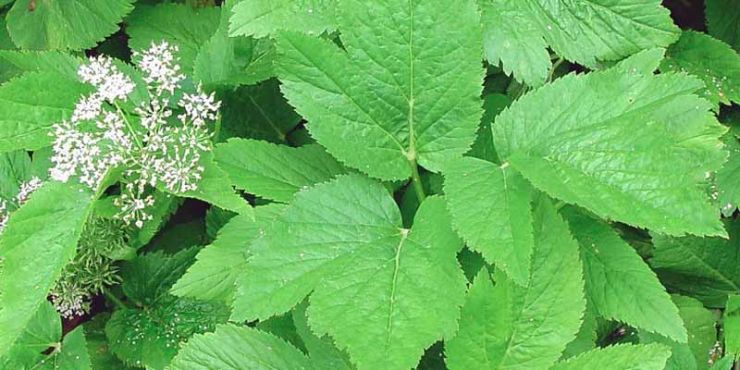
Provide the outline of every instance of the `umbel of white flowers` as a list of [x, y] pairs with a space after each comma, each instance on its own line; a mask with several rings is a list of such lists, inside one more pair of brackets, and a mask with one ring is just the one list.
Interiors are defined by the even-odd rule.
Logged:
[[[78, 67], [78, 77], [95, 88], [94, 92], [79, 99], [70, 120], [54, 125], [52, 133], [54, 137], [50, 178], [64, 182], [74, 177], [94, 190], [112, 168], [122, 168], [121, 193], [115, 203], [119, 210], [119, 219], [142, 228], [144, 222], [152, 218], [147, 209], [154, 205], [153, 189], [159, 184], [171, 192], [180, 193], [195, 190], [204, 170], [200, 162], [203, 153], [211, 150], [210, 133], [205, 123], [217, 119], [220, 102], [216, 101], [213, 94], [204, 94], [199, 86], [194, 94], [186, 93], [179, 94], [184, 77], [178, 64], [177, 47], [163, 41], [152, 45], [146, 50], [133, 53], [133, 58], [142, 74], [147, 97], [128, 115], [121, 107], [121, 103], [126, 102], [137, 87], [133, 80], [119, 69], [111, 58], [104, 56], [91, 58], [88, 64]], [[182, 111], [174, 117], [173, 111]]]

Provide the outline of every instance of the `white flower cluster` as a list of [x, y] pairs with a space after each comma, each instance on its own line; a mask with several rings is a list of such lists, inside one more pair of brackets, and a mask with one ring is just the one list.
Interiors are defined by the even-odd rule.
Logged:
[[[14, 203], [16, 208], [18, 208], [26, 202], [31, 194], [40, 187], [43, 183], [38, 177], [34, 176], [29, 181], [21, 183], [19, 187], [19, 191], [11, 202]], [[2, 233], [7, 223], [10, 214], [10, 210], [8, 207], [8, 201], [4, 199], [0, 199], [0, 233]]]
[[[79, 67], [78, 76], [82, 81], [95, 87], [95, 92], [79, 100], [70, 121], [64, 121], [54, 126], [53, 165], [50, 174], [53, 179], [65, 182], [74, 177], [95, 190], [112, 168], [121, 168], [123, 173], [121, 196], [115, 201], [120, 210], [119, 217], [125, 222], [140, 227], [152, 217], [147, 211], [155, 202], [150, 190], [160, 184], [169, 191], [179, 193], [195, 190], [204, 170], [200, 163], [202, 154], [211, 149], [210, 136], [206, 122], [216, 120], [220, 104], [213, 94], [204, 94], [199, 86], [194, 94], [179, 93], [185, 76], [181, 74], [176, 55], [177, 47], [164, 42], [152, 43], [149, 49], [133, 54], [146, 85], [147, 99], [135, 107], [132, 112], [125, 113], [119, 104], [128, 100], [136, 85], [131, 78], [122, 72], [109, 57], [91, 58], [89, 64]], [[173, 110], [183, 111], [175, 116]], [[175, 95], [182, 96], [175, 102]]]

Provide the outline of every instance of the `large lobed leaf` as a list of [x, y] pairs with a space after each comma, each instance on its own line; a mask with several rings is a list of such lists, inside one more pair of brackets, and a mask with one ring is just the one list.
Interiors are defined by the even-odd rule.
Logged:
[[555, 197], [584, 207], [603, 218], [615, 220], [667, 234], [725, 235], [717, 210], [708, 203], [703, 184], [706, 172], [720, 168], [727, 155], [718, 139], [726, 131], [710, 112], [711, 104], [693, 94], [704, 85], [699, 80], [682, 74], [667, 73], [654, 76], [648, 69], [656, 63], [650, 53], [641, 53], [609, 70], [582, 75], [568, 75], [521, 98], [498, 116], [493, 127], [495, 146], [501, 158], [520, 172], [536, 187]]
[[346, 175], [297, 194], [295, 199], [267, 232], [265, 237], [252, 245], [251, 257], [239, 285], [232, 320], [263, 319], [288, 310], [312, 292], [308, 312], [309, 324], [317, 335], [330, 334], [338, 347], [347, 350], [352, 361], [361, 369], [405, 369], [416, 365], [424, 349], [440, 338], [451, 336], [455, 331], [459, 307], [463, 300], [465, 278], [454, 257], [462, 243], [452, 230], [443, 199], [438, 197], [429, 198], [422, 205], [410, 230], [402, 228], [400, 213], [393, 200], [381, 184], [359, 175]]
[[527, 286], [519, 286], [501, 273], [495, 273], [495, 287], [485, 270], [480, 272], [470, 288], [460, 322], [460, 329], [456, 336], [445, 344], [448, 368], [455, 369], [493, 368], [498, 369], [545, 369], [555, 363], [568, 343], [574, 339], [579, 329], [586, 302], [583, 293], [583, 272], [578, 255], [578, 245], [568, 231], [568, 226], [548, 199], [540, 199], [534, 213], [534, 249], [531, 264], [531, 274]]
[[597, 61], [608, 61], [621, 59], [644, 49], [668, 46], [677, 39], [680, 31], [672, 22], [667, 9], [663, 8], [659, 0], [590, 0], [584, 1], [562, 0], [479, 0], [483, 16], [484, 47], [488, 61], [496, 65], [501, 60], [505, 72], [513, 74], [515, 78], [529, 85], [540, 85], [545, 82], [551, 64], [549, 55], [546, 49], [548, 45], [561, 57], [590, 67], [597, 65]]
[[77, 242], [91, 207], [91, 194], [82, 187], [58, 183], [48, 183], [32, 194], [28, 202], [11, 216], [0, 240], [0, 328], [0, 357], [17, 338], [46, 298], [49, 291], [65, 266], [75, 255]]
[[317, 35], [326, 31], [330, 32], [336, 29], [336, 14], [337, 0], [252, 0], [243, 1], [235, 6], [230, 21], [229, 36], [239, 36], [243, 35], [257, 37], [272, 35], [281, 30], [303, 32]]
[[338, 7], [342, 43], [347, 51], [326, 40], [295, 33], [281, 33], [278, 38], [278, 75], [283, 83], [283, 91], [289, 101], [308, 122], [310, 134], [339, 160], [372, 176], [383, 179], [404, 179], [410, 176], [412, 166], [418, 163], [432, 171], [439, 171], [445, 162], [466, 152], [471, 144], [482, 112], [480, 98], [483, 71], [480, 61], [479, 18], [472, 0], [456, 1], [451, 0], [419, 1], [385, 0], [377, 1], [344, 0]]

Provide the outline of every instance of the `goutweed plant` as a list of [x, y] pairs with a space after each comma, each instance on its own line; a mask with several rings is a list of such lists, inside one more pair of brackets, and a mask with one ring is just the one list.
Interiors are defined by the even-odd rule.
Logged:
[[380, 369], [731, 370], [740, 355], [740, 113], [740, 4], [733, 0], [677, 1], [639, 0], [146, 0], [0, 0], [0, 363], [0, 369]]

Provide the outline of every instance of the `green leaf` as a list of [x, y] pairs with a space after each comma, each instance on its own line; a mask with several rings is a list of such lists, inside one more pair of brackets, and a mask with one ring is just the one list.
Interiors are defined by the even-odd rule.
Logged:
[[114, 312], [105, 329], [109, 342], [110, 350], [127, 365], [155, 369], [164, 369], [176, 354], [181, 343], [186, 341], [195, 334], [215, 330], [216, 324], [225, 322], [228, 316], [228, 311], [224, 305], [198, 301], [187, 298], [177, 298], [173, 296], [165, 296], [153, 306], [149, 306], [142, 309], [120, 309]]
[[37, 71], [44, 72], [54, 72], [72, 79], [77, 79], [77, 68], [79, 67], [81, 60], [67, 53], [59, 51], [30, 51], [0, 50], [0, 65], [3, 69], [3, 75], [9, 77], [13, 77], [21, 74], [25, 72]]
[[583, 297], [583, 273], [577, 250], [578, 246], [570, 235], [567, 225], [558, 214], [549, 200], [541, 198], [534, 212], [534, 248], [529, 279], [527, 286], [519, 286], [499, 271], [495, 276], [495, 287], [485, 271], [480, 272], [470, 288], [460, 319], [460, 329], [455, 337], [445, 343], [447, 364], [450, 369], [494, 368], [499, 369], [546, 369], [558, 359], [568, 343], [574, 339], [581, 325], [581, 319], [586, 303]]
[[577, 370], [588, 369], [611, 370], [622, 370], [626, 369], [635, 370], [663, 370], [667, 359], [671, 353], [669, 349], [665, 346], [657, 344], [639, 345], [621, 344], [603, 348], [595, 349], [563, 362], [561, 362], [552, 367], [551, 370]]
[[127, 297], [140, 305], [152, 304], [169, 291], [172, 286], [183, 274], [193, 262], [199, 249], [192, 247], [169, 256], [161, 251], [153, 252], [141, 255], [122, 266], [121, 271], [121, 276], [123, 280], [122, 288]]
[[[264, 198], [280, 202], [288, 202], [292, 200], [294, 194], [303, 188], [332, 179], [336, 176], [348, 172], [345, 168], [326, 152], [321, 146], [314, 144], [295, 148], [282, 145], [276, 145], [269, 142], [234, 138], [225, 143], [219, 144], [214, 151], [215, 159], [218, 164], [229, 176], [236, 188], [240, 189]], [[250, 153], [246, 157], [243, 153]]]
[[666, 57], [660, 67], [661, 72], [685, 72], [698, 77], [704, 82], [705, 88], [700, 94], [716, 105], [720, 103], [727, 105], [733, 103], [740, 103], [740, 55], [726, 44], [703, 33], [692, 31], [684, 31], [678, 42], [674, 43], [666, 52]]
[[223, 171], [214, 160], [214, 153], [206, 153], [202, 158], [202, 163], [205, 168], [197, 185], [198, 189], [176, 194], [177, 195], [202, 200], [218, 207], [241, 214], [253, 214], [252, 207], [240, 195], [236, 193], [232, 186], [228, 174]]
[[249, 37], [228, 37], [229, 19], [235, 1], [226, 1], [221, 8], [220, 22], [214, 34], [198, 51], [194, 64], [194, 79], [207, 86], [252, 84], [269, 78], [274, 75], [273, 63], [274, 59], [274, 43], [268, 39], [256, 39]]
[[280, 30], [303, 32], [311, 35], [335, 31], [337, 22], [335, 12], [338, 5], [336, 0], [252, 0], [240, 2], [235, 6], [230, 21], [229, 36], [245, 36], [262, 37], [274, 34]]
[[268, 231], [265, 237], [252, 245], [252, 254], [243, 278], [239, 280], [232, 320], [261, 319], [289, 310], [310, 293], [309, 324], [317, 336], [331, 335], [340, 349], [346, 349], [354, 363], [360, 368], [406, 369], [415, 365], [426, 348], [438, 339], [451, 336], [456, 328], [457, 313], [464, 297], [465, 279], [455, 257], [462, 243], [452, 230], [443, 199], [431, 196], [421, 205], [411, 230], [402, 228], [400, 211], [383, 185], [360, 175], [346, 175], [297, 194], [294, 200]]
[[78, 97], [90, 90], [74, 79], [52, 72], [30, 72], [7, 82], [0, 86], [0, 152], [22, 149], [29, 150], [35, 150], [51, 144], [54, 138], [49, 135], [52, 125], [70, 118]]
[[110, 352], [108, 340], [105, 334], [105, 325], [110, 317], [109, 313], [100, 313], [95, 315], [92, 319], [83, 325], [87, 344], [87, 350], [90, 360], [93, 369], [118, 370], [130, 369], [126, 366]]
[[164, 40], [178, 47], [178, 55], [184, 72], [188, 73], [192, 71], [199, 49], [212, 37], [218, 28], [220, 9], [216, 7], [202, 7], [196, 8], [183, 4], [160, 4], [155, 6], [139, 5], [127, 19], [127, 26], [126, 31], [130, 37], [128, 41], [131, 49], [136, 51], [148, 48], [152, 42], [159, 42]]
[[18, 193], [20, 185], [31, 178], [31, 159], [26, 151], [14, 151], [12, 152], [0, 153], [0, 198], [9, 201], [13, 199]]
[[730, 295], [728, 299], [723, 319], [724, 323], [725, 343], [725, 349], [728, 354], [736, 358], [740, 358], [740, 295]]
[[569, 207], [563, 212], [580, 247], [580, 255], [583, 262], [585, 277], [586, 297], [593, 305], [601, 317], [626, 323], [634, 327], [661, 334], [684, 344], [688, 338], [678, 311], [655, 274], [640, 257], [633, 248], [620, 238], [617, 233], [606, 224], [583, 213], [575, 208]]
[[17, 0], [7, 15], [7, 28], [14, 43], [20, 48], [40, 50], [47, 49], [63, 49], [78, 50], [91, 48], [99, 42], [119, 29], [118, 23], [133, 9], [132, 0], [109, 0], [105, 1], [91, 0], [61, 0], [55, 1]]
[[230, 304], [233, 298], [236, 279], [245, 269], [250, 243], [263, 234], [266, 227], [283, 208], [277, 205], [255, 207], [255, 217], [248, 215], [238, 215], [231, 219], [218, 233], [216, 240], [198, 253], [196, 261], [178, 281], [172, 288], [171, 292], [176, 295], [208, 300], [220, 300]]
[[700, 238], [691, 236], [678, 238], [659, 235], [653, 235], [654, 246], [653, 257], [649, 262], [664, 284], [673, 291], [694, 297], [702, 301], [708, 307], [724, 307], [728, 295], [740, 293], [740, 223], [733, 222], [728, 224], [729, 240], [717, 237], [709, 238]]
[[736, 50], [740, 50], [740, 7], [737, 6], [736, 0], [705, 0], [705, 12], [707, 20], [707, 25], [709, 34], [729, 44]]
[[716, 209], [708, 203], [704, 188], [705, 173], [719, 168], [727, 157], [718, 139], [725, 130], [710, 112], [711, 104], [692, 94], [703, 86], [701, 82], [685, 75], [669, 73], [659, 75], [645, 74], [629, 60], [612, 69], [583, 75], [572, 74], [561, 78], [521, 98], [498, 116], [493, 127], [494, 141], [500, 157], [520, 172], [536, 187], [555, 197], [584, 207], [602, 218], [615, 220], [667, 234], [725, 235]]
[[532, 189], [528, 182], [517, 172], [510, 167], [500, 167], [490, 162], [474, 158], [465, 157], [450, 163], [445, 173], [445, 192], [455, 228], [465, 240], [469, 247], [481, 253], [488, 263], [494, 264], [503, 271], [517, 284], [526, 286], [529, 276], [529, 270], [534, 241], [531, 208]]
[[280, 92], [277, 80], [272, 79], [255, 86], [246, 86], [240, 87], [222, 96], [222, 131], [221, 138], [227, 138], [236, 136], [265, 140], [277, 143], [285, 143], [287, 134], [294, 129], [301, 119], [287, 102]]
[[299, 350], [277, 337], [252, 328], [240, 327], [230, 324], [217, 326], [215, 333], [196, 335], [184, 345], [180, 352], [171, 363], [170, 370], [210, 370], [215, 368], [224, 370], [261, 369], [280, 369], [288, 370], [311, 369], [312, 365], [309, 361]]
[[479, 0], [479, 5], [482, 13], [483, 45], [486, 59], [493, 65], [501, 64], [505, 73], [528, 85], [535, 86], [544, 83], [548, 75], [551, 64], [546, 42], [537, 22], [531, 15], [526, 1], [488, 0]]
[[665, 367], [666, 370], [701, 369], [709, 369], [710, 359], [710, 351], [717, 341], [717, 319], [711, 311], [703, 307], [701, 301], [688, 297], [673, 295], [673, 299], [676, 304], [688, 332], [688, 343], [682, 344], [656, 334], [640, 332], [640, 342], [647, 343], [655, 342], [665, 344], [671, 347], [672, 353]]
[[735, 135], [730, 132], [723, 137], [723, 141], [729, 152], [729, 160], [716, 172], [714, 177], [717, 202], [719, 203], [722, 214], [726, 217], [730, 217], [740, 205], [740, 186], [736, 186], [740, 183], [740, 143]]
[[496, 93], [488, 94], [483, 97], [483, 103], [484, 113], [480, 123], [476, 139], [467, 155], [473, 157], [478, 158], [497, 163], [499, 162], [498, 156], [495, 150], [493, 140], [491, 128], [494, 118], [512, 102], [511, 98], [505, 95]]
[[337, 159], [372, 176], [385, 180], [407, 179], [417, 162], [430, 171], [440, 171], [446, 162], [467, 152], [473, 141], [481, 114], [480, 96], [483, 72], [480, 62], [480, 43], [479, 18], [472, 0], [457, 1], [445, 0], [422, 2], [413, 4], [400, 0], [369, 1], [345, 0], [339, 5], [341, 39], [346, 51], [329, 41], [294, 33], [281, 33], [278, 39], [278, 75], [283, 83], [283, 91], [288, 100], [307, 121], [310, 134]]
[[501, 61], [506, 74], [513, 73], [515, 78], [529, 85], [540, 85], [544, 83], [551, 65], [550, 57], [546, 49], [548, 45], [560, 56], [568, 60], [591, 67], [597, 66], [597, 61], [611, 61], [621, 59], [644, 49], [668, 46], [679, 37], [679, 29], [673, 24], [667, 9], [663, 8], [658, 0], [626, 0], [618, 2], [595, 0], [577, 2], [565, 0], [548, 1], [544, 0], [479, 0], [483, 15], [484, 48], [488, 61], [495, 65]]
[[80, 187], [67, 184], [47, 183], [33, 193], [28, 201], [10, 217], [7, 225], [0, 237], [0, 333], [0, 358], [17, 338], [33, 316], [40, 305], [46, 300], [47, 294], [61, 273], [63, 267], [75, 256], [77, 243], [91, 207], [91, 193]]
[[0, 366], [4, 369], [25, 369], [32, 368], [45, 359], [44, 352], [58, 343], [62, 335], [62, 329], [60, 317], [53, 305], [49, 302], [43, 302], [39, 306], [33, 317], [28, 323], [18, 340], [13, 344], [4, 357], [0, 358]]
[[331, 337], [327, 335], [320, 337], [314, 334], [308, 323], [308, 318], [306, 312], [308, 306], [306, 300], [301, 304], [293, 311], [292, 318], [297, 332], [306, 348], [309, 354], [314, 367], [318, 369], [330, 369], [337, 370], [344, 369], [349, 370], [354, 369], [347, 354], [336, 347]]

